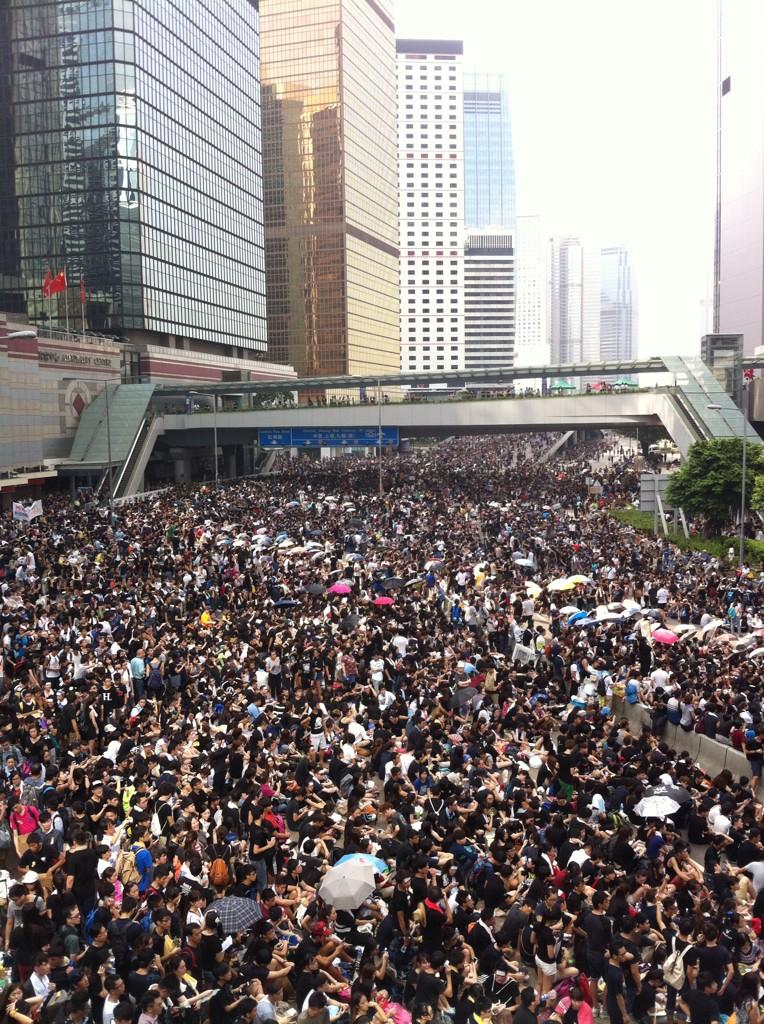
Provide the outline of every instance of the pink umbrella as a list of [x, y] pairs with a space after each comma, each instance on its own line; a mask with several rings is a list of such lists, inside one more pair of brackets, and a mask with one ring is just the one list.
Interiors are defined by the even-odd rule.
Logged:
[[346, 583], [339, 581], [328, 588], [327, 592], [332, 594], [345, 595], [351, 593], [352, 587]]
[[388, 596], [380, 596], [373, 601], [373, 604], [377, 606], [383, 606], [392, 605], [395, 603], [393, 598]]
[[670, 645], [678, 642], [679, 637], [668, 629], [659, 628], [654, 631], [652, 635], [654, 640], [657, 642]]

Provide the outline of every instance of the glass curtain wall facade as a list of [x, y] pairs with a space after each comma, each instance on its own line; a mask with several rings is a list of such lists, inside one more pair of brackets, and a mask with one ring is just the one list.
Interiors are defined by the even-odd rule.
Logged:
[[600, 359], [605, 360], [628, 360], [634, 358], [634, 312], [632, 274], [629, 250], [622, 246], [602, 248], [600, 263], [601, 282], [600, 325]]
[[507, 77], [501, 74], [465, 72], [463, 106], [465, 227], [470, 230], [499, 226], [511, 230], [515, 228], [516, 208], [516, 194], [511, 122]]
[[41, 282], [49, 266], [55, 272], [67, 266], [69, 292], [54, 296], [51, 310], [53, 326], [64, 327], [67, 303], [71, 322], [80, 325], [80, 278], [87, 290], [86, 317], [89, 329], [118, 333], [138, 331], [265, 351], [266, 333], [257, 10], [256, 0], [199, 0], [192, 6], [178, 0], [4, 0], [0, 5], [0, 86], [3, 102], [0, 136], [0, 308], [27, 314], [33, 322], [45, 323], [49, 304], [41, 297]]
[[398, 224], [395, 42], [391, 0], [261, 0], [265, 228], [269, 349], [270, 358], [293, 365], [302, 376], [393, 372], [399, 368]]

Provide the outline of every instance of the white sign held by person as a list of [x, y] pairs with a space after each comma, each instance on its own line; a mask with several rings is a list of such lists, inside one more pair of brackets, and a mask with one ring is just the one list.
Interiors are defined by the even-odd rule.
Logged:
[[41, 500], [37, 500], [26, 506], [20, 502], [13, 502], [12, 507], [12, 513], [13, 519], [23, 522], [29, 522], [39, 516], [43, 515], [43, 508]]

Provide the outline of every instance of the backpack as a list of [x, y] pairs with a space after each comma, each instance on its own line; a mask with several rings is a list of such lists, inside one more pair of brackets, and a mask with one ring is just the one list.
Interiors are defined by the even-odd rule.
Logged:
[[12, 844], [12, 834], [9, 825], [5, 820], [0, 823], [0, 850], [9, 848]]
[[627, 816], [621, 812], [617, 811], [610, 811], [607, 815], [608, 823], [613, 830], [618, 830], [622, 825], [629, 824], [629, 820]]
[[96, 916], [101, 909], [99, 905], [96, 905], [87, 915], [84, 926], [84, 936], [87, 942], [91, 943], [93, 939], [92, 930], [93, 925], [96, 919]]
[[690, 944], [679, 953], [676, 946], [676, 937], [674, 937], [672, 952], [665, 960], [663, 966], [663, 978], [666, 984], [670, 986], [677, 991], [681, 991], [684, 986], [686, 978], [686, 972], [684, 959], [688, 951], [693, 948]]
[[133, 882], [140, 881], [141, 874], [136, 867], [136, 854], [131, 850], [123, 850], [121, 854], [119, 871], [118, 876], [123, 885], [126, 886]]
[[222, 856], [216, 856], [212, 861], [208, 873], [208, 879], [210, 884], [216, 888], [223, 888], [229, 884], [230, 880], [230, 870], [228, 862]]
[[38, 806], [39, 788], [28, 780], [24, 780], [22, 783], [21, 796], [21, 803], [25, 805], [37, 807]]
[[474, 888], [478, 891], [482, 890], [488, 878], [490, 871], [490, 864], [487, 858], [482, 856], [478, 856], [467, 873], [467, 882], [470, 887]]

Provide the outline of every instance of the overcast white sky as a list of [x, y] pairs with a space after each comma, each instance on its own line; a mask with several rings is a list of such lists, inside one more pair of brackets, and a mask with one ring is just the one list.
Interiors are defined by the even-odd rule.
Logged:
[[397, 0], [396, 31], [399, 37], [462, 38], [465, 45], [465, 67], [506, 72], [510, 82], [519, 214], [541, 213], [551, 233], [588, 234], [606, 244], [623, 242], [632, 249], [637, 281], [639, 355], [694, 353], [710, 315], [715, 199], [715, 154], [716, 0]]

